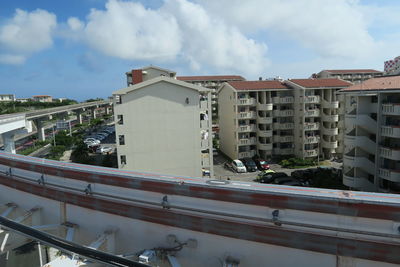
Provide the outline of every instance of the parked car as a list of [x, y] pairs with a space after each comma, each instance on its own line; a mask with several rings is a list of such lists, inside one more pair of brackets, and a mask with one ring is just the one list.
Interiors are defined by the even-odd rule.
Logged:
[[241, 159], [241, 160], [245, 166], [247, 171], [249, 172], [253, 172], [257, 171], [257, 167], [254, 161], [250, 158], [243, 158], [245, 159]]
[[86, 138], [83, 142], [86, 144], [100, 144], [100, 140], [93, 138]]
[[110, 153], [114, 150], [113, 149], [112, 147], [102, 146], [97, 148], [96, 153], [101, 153], [99, 154], [106, 153]]
[[231, 170], [239, 173], [243, 173], [247, 172], [246, 168], [243, 163], [239, 160], [238, 161], [237, 159], [230, 162], [226, 162], [224, 166], [225, 166], [225, 168], [231, 169]]
[[288, 176], [286, 177], [278, 177], [273, 180], [273, 183], [276, 184], [285, 185], [302, 186], [302, 184], [296, 179]]
[[260, 172], [257, 177], [257, 180], [261, 183], [274, 183], [275, 179], [286, 178], [290, 178], [286, 173], [280, 172], [276, 172], [272, 170], [266, 170], [261, 172]]
[[264, 160], [260, 158], [255, 158], [254, 161], [257, 167], [260, 171], [264, 170], [268, 170], [270, 167], [265, 160]]

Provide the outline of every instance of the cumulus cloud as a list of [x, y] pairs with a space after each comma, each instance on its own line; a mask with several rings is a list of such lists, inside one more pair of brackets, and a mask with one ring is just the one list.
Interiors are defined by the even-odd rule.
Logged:
[[266, 31], [285, 36], [288, 39], [293, 39], [306, 47], [310, 48], [321, 56], [328, 57], [359, 58], [364, 57], [376, 49], [376, 44], [371, 36], [368, 32], [368, 22], [361, 10], [359, 1], [351, 0], [328, 0], [324, 1], [316, 0], [249, 0], [245, 1], [237, 0], [202, 0], [201, 3], [206, 7], [207, 11], [216, 16], [222, 16], [224, 20], [236, 26], [246, 33]]
[[262, 71], [268, 63], [265, 54], [267, 49], [266, 45], [246, 37], [235, 27], [230, 26], [217, 17], [211, 17], [202, 6], [185, 0], [166, 0], [159, 9], [147, 9], [140, 3], [129, 1], [110, 0], [106, 3], [105, 10], [92, 9], [85, 22], [80, 21], [75, 18], [69, 18], [68, 23], [71, 32], [75, 32], [75, 36], [80, 36], [91, 47], [107, 55], [129, 60], [143, 60], [151, 63], [181, 61], [187, 62], [191, 69], [198, 71], [210, 68], [239, 71], [246, 73], [253, 73]]
[[17, 9], [13, 18], [0, 25], [0, 61], [4, 63], [17, 64], [23, 63], [30, 54], [40, 51], [49, 47], [53, 44], [52, 34], [57, 24], [55, 15], [44, 10], [38, 9], [31, 12], [27, 12], [21, 9]]

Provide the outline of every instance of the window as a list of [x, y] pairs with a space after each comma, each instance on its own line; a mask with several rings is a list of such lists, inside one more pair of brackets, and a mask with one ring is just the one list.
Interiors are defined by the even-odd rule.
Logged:
[[123, 125], [123, 115], [117, 115], [117, 123], [121, 125]]
[[119, 135], [119, 144], [121, 145], [125, 145], [125, 140], [124, 135]]
[[122, 102], [122, 97], [119, 95], [115, 95], [115, 100], [116, 104], [121, 104]]
[[126, 156], [125, 155], [121, 155], [120, 157], [120, 161], [121, 165], [124, 164], [126, 164]]

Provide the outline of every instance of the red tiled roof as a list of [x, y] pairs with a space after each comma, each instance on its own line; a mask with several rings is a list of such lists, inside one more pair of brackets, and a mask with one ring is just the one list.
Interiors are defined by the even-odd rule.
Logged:
[[400, 91], [400, 76], [391, 76], [387, 77], [381, 77], [369, 79], [359, 84], [354, 85], [343, 89], [343, 91], [372, 90], [382, 90], [399, 89]]
[[256, 90], [275, 89], [289, 89], [289, 87], [283, 83], [279, 81], [232, 81], [227, 83], [229, 84], [237, 90]]
[[324, 71], [336, 74], [343, 74], [360, 73], [381, 73], [381, 71], [379, 71], [372, 69], [344, 69], [340, 70], [322, 70]]
[[288, 80], [303, 87], [310, 88], [330, 87], [347, 87], [352, 85], [352, 83], [340, 79], [330, 78], [327, 78], [323, 79], [292, 79]]
[[177, 79], [183, 81], [236, 81], [245, 81], [245, 78], [241, 77], [243, 76], [235, 75], [212, 75], [208, 76], [178, 76]]

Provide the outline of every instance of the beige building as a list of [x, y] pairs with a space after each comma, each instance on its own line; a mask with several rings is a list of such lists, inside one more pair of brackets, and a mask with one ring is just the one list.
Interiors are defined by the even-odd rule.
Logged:
[[336, 96], [336, 91], [340, 89], [351, 85], [351, 83], [337, 79], [296, 79], [285, 81], [270, 80], [266, 81], [253, 81], [231, 82], [225, 83], [218, 91], [220, 138], [220, 150], [232, 159], [250, 157], [258, 155], [264, 158], [296, 156], [302, 158], [329, 158], [340, 155], [341, 144], [339, 140], [339, 102]]
[[214, 121], [217, 122], [218, 118], [218, 96], [217, 91], [224, 82], [237, 81], [246, 81], [242, 76], [234, 75], [209, 75], [207, 76], [181, 76], [175, 77], [179, 80], [187, 82], [196, 85], [212, 89], [212, 113]]
[[359, 83], [368, 79], [382, 76], [383, 72], [372, 69], [348, 69], [346, 70], [323, 70], [317, 74], [313, 74], [313, 78], [336, 78], [348, 81], [354, 83]]
[[[176, 80], [156, 67], [151, 67], [141, 72], [142, 81], [113, 93], [115, 101], [114, 110], [116, 121], [116, 127], [118, 162], [119, 168], [131, 170], [197, 177], [208, 176], [213, 176], [212, 136], [211, 131], [211, 90]], [[133, 81], [137, 81], [136, 73], [140, 73], [137, 69], [133, 75]]]
[[364, 191], [400, 192], [400, 76], [374, 78], [360, 84], [349, 87], [341, 91], [345, 97], [345, 126], [344, 149], [343, 172], [343, 183], [351, 188]]
[[162, 76], [173, 78], [176, 78], [176, 72], [166, 69], [161, 68], [156, 66], [149, 66], [139, 69], [135, 69], [129, 72], [126, 72], [127, 82], [127, 86], [129, 86], [135, 84], [152, 79], [157, 77]]
[[16, 101], [16, 98], [14, 94], [0, 94], [0, 102], [5, 102]]
[[32, 100], [38, 102], [51, 102], [53, 101], [52, 96], [46, 95], [36, 95], [32, 97]]

